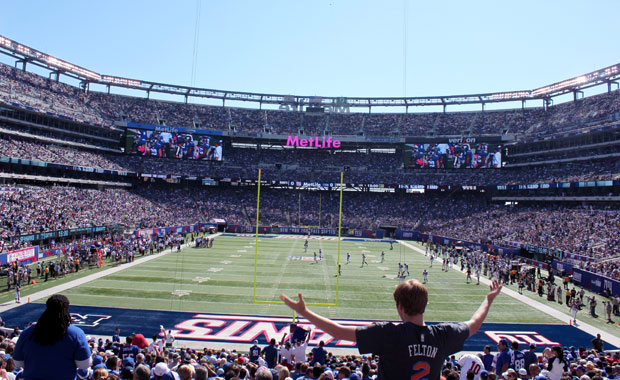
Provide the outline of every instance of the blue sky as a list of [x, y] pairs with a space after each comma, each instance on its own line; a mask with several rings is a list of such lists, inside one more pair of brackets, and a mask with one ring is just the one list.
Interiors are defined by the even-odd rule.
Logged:
[[[532, 89], [620, 62], [617, 17], [620, 12], [620, 1], [599, 1], [457, 1], [349, 0], [213, 1], [201, 0], [195, 86], [207, 88], [285, 94], [337, 96], [428, 96]], [[30, 46], [100, 73], [190, 86], [197, 5], [196, 0], [160, 1], [37, 1], [5, 1], [0, 14], [0, 34]]]

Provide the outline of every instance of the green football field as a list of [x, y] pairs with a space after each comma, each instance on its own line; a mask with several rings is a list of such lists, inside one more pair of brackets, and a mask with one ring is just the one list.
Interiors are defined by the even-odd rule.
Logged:
[[[217, 236], [213, 249], [184, 248], [180, 253], [174, 252], [63, 291], [74, 305], [103, 306], [137, 309], [276, 316], [292, 316], [292, 311], [280, 303], [279, 295], [283, 293], [292, 296], [302, 292], [311, 309], [330, 318], [384, 320], [399, 320], [391, 294], [399, 281], [396, 277], [399, 262], [408, 263], [411, 278], [422, 280], [422, 270], [428, 269], [429, 302], [424, 318], [429, 321], [467, 321], [481, 303], [488, 290], [486, 285], [466, 284], [465, 275], [454, 270], [443, 272], [437, 259], [431, 269], [429, 258], [396, 242], [392, 251], [389, 243], [365, 240], [342, 241], [340, 251], [341, 277], [337, 277], [338, 250], [336, 240], [310, 240], [308, 251], [304, 252], [304, 239], [297, 236], [259, 237], [258, 261], [255, 268], [255, 238], [246, 236]], [[562, 323], [556, 319], [503, 293], [496, 298], [486, 322], [522, 323]], [[22, 292], [23, 300], [30, 294], [95, 272], [100, 269], [91, 269], [56, 280], [25, 287]], [[583, 310], [577, 318], [615, 335], [619, 329], [616, 324], [606, 324], [604, 318], [592, 318]], [[546, 301], [533, 293], [525, 292], [527, 296], [569, 315], [566, 306]], [[0, 295], [1, 302], [11, 302], [12, 292], [5, 292]], [[314, 263], [313, 252], [323, 251], [323, 260]], [[362, 253], [366, 254], [368, 265], [361, 266]], [[351, 253], [351, 263], [346, 263], [346, 252]], [[381, 251], [385, 251], [385, 262], [381, 263]]]
[[[465, 284], [465, 276], [455, 271], [443, 272], [437, 262], [430, 268], [428, 258], [396, 243], [391, 252], [389, 243], [365, 241], [341, 241], [340, 261], [343, 275], [337, 278], [337, 240], [310, 240], [308, 252], [304, 253], [304, 240], [295, 238], [260, 238], [255, 283], [255, 239], [247, 237], [218, 237], [212, 249], [187, 248], [178, 253], [173, 253], [71, 289], [65, 292], [73, 304], [145, 309], [261, 315], [293, 315], [285, 305], [264, 302], [279, 302], [279, 294], [284, 293], [290, 296], [303, 292], [306, 302], [320, 304], [333, 304], [337, 306], [312, 306], [313, 310], [333, 318], [398, 320], [391, 294], [399, 281], [396, 277], [399, 260], [407, 261], [412, 278], [421, 279], [424, 267], [429, 271], [429, 303], [425, 317], [428, 321], [439, 320], [452, 321], [467, 320], [483, 300], [488, 288], [483, 285]], [[507, 296], [501, 294], [496, 300], [487, 321], [548, 323], [557, 322], [553, 318]], [[323, 251], [323, 260], [315, 263], [312, 252]], [[361, 267], [362, 253], [366, 253], [368, 265]], [[382, 249], [386, 252], [384, 263], [379, 263]], [[351, 252], [351, 263], [346, 263], [346, 252]]]

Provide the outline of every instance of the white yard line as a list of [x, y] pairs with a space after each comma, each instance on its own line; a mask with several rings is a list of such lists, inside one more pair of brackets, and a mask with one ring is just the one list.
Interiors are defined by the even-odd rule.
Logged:
[[[81, 278], [74, 280], [34, 293], [30, 295], [21, 296], [22, 301], [30, 300], [30, 302], [36, 301], [81, 285], [101, 278], [144, 263], [169, 254], [173, 252], [174, 248], [170, 250], [165, 250], [159, 254], [155, 254], [139, 258], [136, 258], [134, 262], [120, 265], [116, 267], [103, 270]], [[13, 301], [10, 301], [0, 305], [0, 313], [23, 305], [25, 303], [18, 304]], [[220, 233], [210, 236], [215, 237], [220, 235]], [[185, 248], [189, 247], [189, 244], [184, 244]]]
[[[568, 314], [565, 314], [549, 306], [528, 297], [505, 287], [502, 290], [503, 293], [520, 301], [565, 323], [569, 324], [572, 319]], [[607, 341], [617, 347], [620, 347], [620, 337], [611, 334], [600, 330], [597, 328], [582, 321], [578, 320], [578, 324], [573, 326], [585, 332], [594, 336], [600, 333], [603, 340]], [[399, 241], [399, 243], [423, 255], [424, 255], [425, 251], [404, 241]], [[490, 286], [491, 281], [487, 278], [481, 277], [480, 282]], [[453, 266], [452, 269], [460, 272], [457, 268]]]

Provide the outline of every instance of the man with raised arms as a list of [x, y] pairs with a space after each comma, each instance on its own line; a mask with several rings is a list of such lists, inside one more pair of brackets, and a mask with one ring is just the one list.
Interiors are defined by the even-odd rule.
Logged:
[[480, 306], [469, 321], [461, 323], [443, 323], [435, 325], [426, 325], [423, 316], [428, 300], [428, 294], [424, 285], [415, 280], [409, 280], [399, 284], [394, 292], [397, 311], [403, 322], [399, 324], [387, 323], [375, 323], [360, 327], [344, 326], [307, 309], [301, 293], [298, 294], [299, 301], [295, 301], [284, 295], [279, 296], [287, 306], [306, 318], [318, 328], [336, 339], [356, 342], [360, 353], [372, 353], [380, 356], [378, 380], [395, 380], [417, 378], [425, 378], [429, 380], [439, 380], [442, 364], [446, 357], [463, 349], [465, 340], [476, 333], [482, 324], [494, 299], [501, 291], [502, 285], [495, 280], [491, 283], [489, 292]]

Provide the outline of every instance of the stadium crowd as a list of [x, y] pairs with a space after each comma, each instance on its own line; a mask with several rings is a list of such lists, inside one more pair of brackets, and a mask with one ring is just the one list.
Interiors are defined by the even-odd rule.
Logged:
[[[89, 361], [77, 370], [77, 379], [99, 380], [103, 379], [142, 380], [207, 380], [327, 380], [334, 379], [367, 380], [376, 379], [379, 357], [372, 355], [335, 355], [327, 351], [321, 344], [310, 348], [307, 342], [291, 345], [289, 340], [278, 343], [273, 338], [269, 345], [261, 347], [255, 343], [246, 353], [234, 350], [209, 348], [195, 349], [179, 346], [172, 334], [160, 326], [162, 332], [153, 336], [150, 342], [138, 331], [122, 339], [119, 328], [112, 337], [106, 339], [87, 336], [80, 345], [89, 356]], [[444, 359], [442, 366], [441, 380], [575, 380], [620, 379], [620, 357], [618, 352], [605, 352], [599, 337], [592, 341], [593, 349], [555, 346], [541, 351], [533, 344], [520, 349], [519, 344], [503, 338], [499, 342], [495, 354], [488, 345], [478, 354], [453, 355]], [[23, 374], [13, 358], [15, 354], [20, 358], [24, 355], [15, 351], [16, 342], [19, 342], [21, 330], [2, 332], [5, 336], [0, 344], [1, 378], [8, 379], [22, 378]]]
[[466, 130], [473, 134], [500, 134], [506, 132], [530, 136], [545, 136], [560, 135], [586, 128], [593, 122], [616, 118], [620, 110], [619, 91], [610, 92], [552, 106], [545, 112], [542, 107], [503, 111], [414, 113], [400, 114], [388, 113], [368, 114], [360, 113], [315, 115], [299, 112], [223, 107], [156, 100], [95, 92], [85, 92], [79, 88], [14, 68], [0, 63], [0, 100], [12, 104], [90, 124], [110, 126], [116, 121], [131, 121], [158, 125], [162, 124], [183, 127], [234, 131], [253, 134], [262, 133], [268, 130], [280, 134], [296, 134], [302, 131], [311, 134], [319, 134], [326, 130], [335, 135], [354, 135], [361, 132], [373, 135], [460, 135]]
[[[577, 263], [584, 269], [618, 279], [620, 274], [616, 258], [620, 257], [620, 239], [616, 233], [620, 228], [620, 217], [617, 209], [609, 206], [598, 208], [561, 205], [527, 205], [507, 206], [487, 203], [486, 199], [473, 194], [431, 195], [347, 192], [343, 198], [342, 226], [346, 228], [374, 229], [384, 226], [395, 226], [407, 230], [418, 230], [442, 236], [488, 244], [500, 244], [510, 242], [540, 246], [589, 257], [589, 261]], [[234, 188], [208, 187], [196, 189], [152, 185], [130, 190], [107, 189], [100, 190], [58, 186], [23, 186], [14, 191], [0, 191], [0, 227], [2, 251], [22, 248], [25, 243], [16, 239], [10, 244], [11, 237], [34, 233], [59, 230], [69, 228], [122, 224], [132, 228], [160, 227], [207, 222], [216, 218], [224, 219], [230, 225], [254, 225], [256, 212], [256, 195], [254, 187], [238, 187]], [[311, 225], [334, 228], [338, 227], [339, 194], [331, 192], [296, 191], [265, 187], [261, 192], [260, 225]]]
[[0, 156], [111, 170], [166, 175], [202, 176], [216, 178], [236, 178], [257, 179], [257, 168], [263, 168], [263, 179], [282, 181], [339, 182], [341, 171], [345, 170], [345, 183], [374, 183], [430, 185], [471, 185], [475, 186], [590, 181], [620, 179], [620, 158], [599, 159], [590, 161], [579, 161], [481, 171], [458, 169], [449, 170], [423, 169], [403, 169], [399, 153], [336, 153], [304, 150], [288, 151], [227, 148], [224, 152], [224, 162], [181, 160], [114, 154], [83, 150], [3, 135], [0, 138]]

